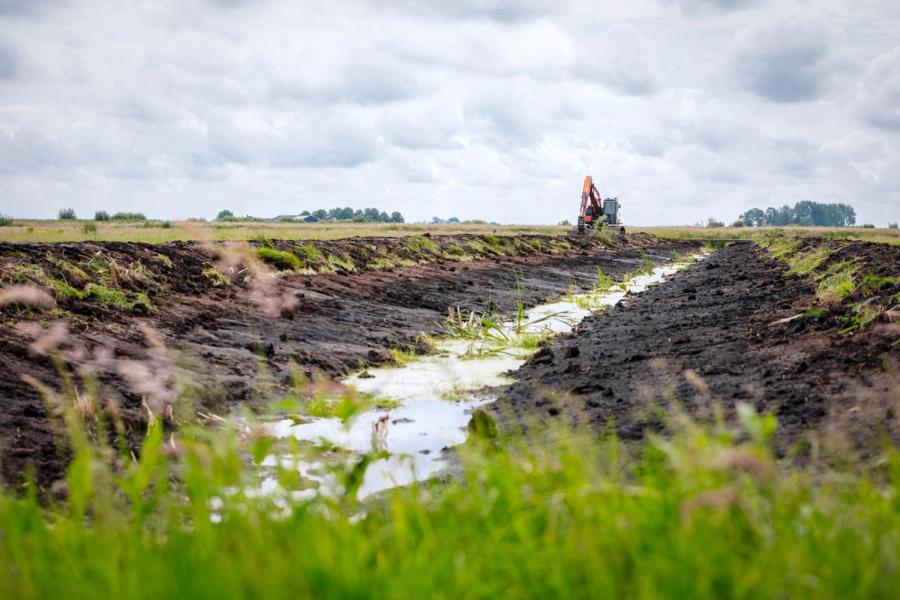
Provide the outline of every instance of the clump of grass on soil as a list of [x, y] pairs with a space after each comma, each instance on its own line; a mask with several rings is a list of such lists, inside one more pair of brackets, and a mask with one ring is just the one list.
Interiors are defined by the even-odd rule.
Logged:
[[302, 244], [294, 247], [294, 251], [302, 256], [306, 263], [309, 264], [320, 261], [322, 258], [321, 254], [316, 246], [309, 244]]
[[285, 271], [298, 271], [304, 268], [304, 264], [302, 260], [294, 254], [290, 252], [278, 250], [267, 246], [263, 246], [255, 249], [256, 255], [265, 262]]
[[339, 270], [347, 271], [351, 272], [356, 270], [355, 263], [349, 258], [344, 256], [333, 254], [329, 254], [326, 259], [326, 262], [328, 266], [328, 270], [334, 271]]
[[844, 261], [831, 266], [819, 283], [817, 287], [817, 296], [822, 300], [827, 302], [840, 300], [850, 295], [855, 289], [856, 285], [854, 279], [856, 269], [850, 261]]
[[829, 258], [832, 253], [831, 249], [826, 246], [822, 246], [805, 253], [797, 254], [792, 256], [787, 260], [790, 267], [787, 273], [798, 275], [807, 275], [813, 272]]
[[405, 240], [407, 248], [413, 253], [418, 255], [433, 254], [440, 254], [440, 250], [436, 244], [430, 239], [421, 235], [420, 237], [410, 237]]

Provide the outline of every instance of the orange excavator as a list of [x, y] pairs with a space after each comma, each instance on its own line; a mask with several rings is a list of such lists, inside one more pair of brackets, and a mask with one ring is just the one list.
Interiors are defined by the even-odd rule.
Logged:
[[584, 234], [589, 229], [593, 230], [600, 227], [606, 227], [616, 230], [624, 235], [625, 230], [621, 220], [620, 210], [621, 206], [617, 198], [602, 199], [598, 190], [593, 181], [591, 176], [586, 176], [584, 182], [580, 210], [576, 227], [572, 233]]

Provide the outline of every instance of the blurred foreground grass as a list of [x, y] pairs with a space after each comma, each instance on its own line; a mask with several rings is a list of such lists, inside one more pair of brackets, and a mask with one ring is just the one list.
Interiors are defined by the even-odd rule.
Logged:
[[[672, 425], [672, 436], [652, 439], [635, 453], [611, 439], [599, 440], [568, 432], [552, 432], [554, 443], [534, 443], [520, 435], [498, 438], [488, 425], [460, 453], [462, 475], [447, 482], [398, 489], [362, 504], [355, 497], [370, 455], [335, 468], [338, 494], [314, 497], [304, 494], [259, 494], [257, 463], [273, 449], [263, 435], [242, 444], [235, 432], [185, 434], [177, 443], [165, 439], [157, 426], [150, 430], [139, 463], [124, 454], [113, 471], [111, 450], [90, 444], [83, 433], [73, 433], [75, 457], [69, 469], [66, 501], [42, 507], [33, 490], [20, 497], [0, 491], [0, 598], [85, 597], [146, 598], [169, 597], [497, 598], [596, 597], [774, 597], [889, 598], [900, 588], [900, 459], [892, 449], [870, 474], [826, 473], [779, 467], [769, 449], [776, 422], [741, 407], [741, 427], [701, 426], [682, 418]], [[283, 491], [301, 486], [295, 469], [275, 472]]]

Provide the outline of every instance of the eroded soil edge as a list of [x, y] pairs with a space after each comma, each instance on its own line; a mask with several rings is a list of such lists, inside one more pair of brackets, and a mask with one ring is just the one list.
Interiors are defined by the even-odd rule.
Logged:
[[[587, 318], [573, 335], [557, 340], [551, 347], [539, 352], [515, 374], [517, 382], [502, 392], [503, 400], [491, 407], [501, 422], [526, 427], [547, 419], [563, 419], [602, 431], [613, 425], [621, 439], [636, 439], [664, 427], [664, 414], [678, 404], [696, 417], [711, 419], [714, 401], [731, 417], [737, 401], [748, 402], [761, 412], [773, 411], [779, 419], [778, 450], [804, 458], [822, 450], [838, 460], [843, 453], [870, 455], [887, 439], [900, 442], [898, 415], [900, 392], [897, 375], [898, 327], [887, 314], [864, 330], [848, 335], [839, 333], [840, 305], [818, 317], [775, 322], [810, 310], [821, 304], [810, 278], [785, 275], [786, 267], [754, 244], [736, 244], [719, 251], [660, 286], [612, 308], [607, 314]], [[870, 244], [842, 244], [841, 255], [834, 260], [856, 260], [861, 267], [878, 267], [883, 275], [900, 276], [900, 248]]]

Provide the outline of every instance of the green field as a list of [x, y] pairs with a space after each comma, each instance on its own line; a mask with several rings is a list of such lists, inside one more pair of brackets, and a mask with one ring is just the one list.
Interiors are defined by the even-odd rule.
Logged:
[[736, 239], [755, 239], [774, 232], [781, 232], [802, 237], [822, 237], [840, 239], [856, 239], [874, 242], [894, 244], [900, 244], [900, 230], [887, 228], [839, 227], [804, 227], [798, 226], [776, 227], [722, 227], [718, 228], [675, 226], [654, 226], [650, 227], [634, 227], [628, 228], [628, 232], [643, 232], [666, 238], [699, 238], [719, 240]]
[[[67, 242], [90, 241], [126, 241], [152, 243], [193, 240], [211, 241], [267, 239], [307, 239], [311, 240], [374, 236], [388, 237], [430, 234], [489, 234], [508, 235], [527, 234], [562, 235], [571, 230], [569, 226], [547, 225], [431, 224], [333, 223], [304, 224], [249, 221], [206, 222], [194, 221], [132, 221], [14, 220], [11, 225], [0, 227], [0, 242]], [[900, 244], [900, 230], [895, 229], [802, 227], [718, 228], [676, 226], [645, 227], [628, 226], [628, 233], [647, 232], [661, 237], [680, 238], [734, 239], [751, 239], [773, 231], [781, 231], [802, 236], [820, 236], [863, 240], [886, 243]]]
[[[389, 237], [419, 235], [428, 232], [434, 234], [483, 234], [496, 233], [501, 235], [536, 234], [556, 235], [565, 233], [569, 228], [561, 226], [501, 225], [477, 224], [440, 224], [325, 223], [307, 224], [243, 221], [213, 222], [182, 221], [170, 222], [159, 221], [125, 222], [61, 221], [15, 220], [12, 225], [0, 227], [0, 242], [69, 242], [92, 241], [123, 241], [153, 243], [193, 240], [211, 241], [248, 240], [264, 237], [268, 239], [336, 239], [362, 236]], [[85, 231], [85, 225], [94, 226], [97, 231]]]

